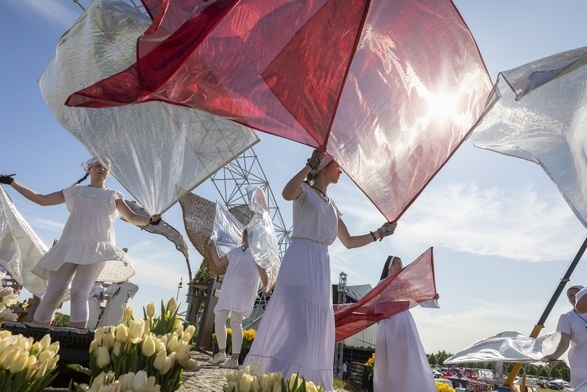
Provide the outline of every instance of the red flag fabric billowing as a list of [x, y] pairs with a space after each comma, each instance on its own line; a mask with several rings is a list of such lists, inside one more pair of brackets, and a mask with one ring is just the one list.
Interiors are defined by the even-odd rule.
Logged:
[[490, 80], [472, 35], [451, 0], [316, 0], [301, 2], [294, 0], [203, 1], [189, 0], [143, 0], [154, 21], [139, 40], [136, 63], [124, 71], [75, 93], [68, 98], [66, 105], [102, 108], [156, 100], [194, 108], [225, 117], [253, 128], [311, 146], [324, 148], [389, 220], [397, 220], [461, 143], [479, 116], [491, 87]]
[[382, 281], [373, 289], [357, 302], [352, 304], [335, 305], [336, 341], [343, 340], [363, 330], [376, 322], [395, 315], [436, 297], [437, 293], [435, 283], [433, 260], [433, 247], [429, 249], [397, 274]]

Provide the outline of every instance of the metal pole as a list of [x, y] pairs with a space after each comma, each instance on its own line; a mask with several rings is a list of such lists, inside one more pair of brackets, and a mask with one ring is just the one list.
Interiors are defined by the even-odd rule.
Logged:
[[[534, 327], [530, 335], [531, 338], [536, 338], [544, 327], [545, 322], [568, 281], [569, 281], [572, 274], [587, 248], [587, 239], [586, 237], [574, 258], [567, 269], [566, 273], [560, 281], [553, 295], [538, 322]], [[519, 363], [515, 363], [506, 380], [505, 385], [511, 388], [523, 364]]]
[[[341, 341], [336, 343], [335, 350], [335, 360], [334, 367], [335, 373], [339, 379], [342, 379], [342, 371], [343, 357], [344, 343], [345, 342]], [[342, 271], [339, 276], [339, 281], [337, 289], [338, 293], [338, 304], [342, 304], [346, 302], [347, 280], [347, 275]]]

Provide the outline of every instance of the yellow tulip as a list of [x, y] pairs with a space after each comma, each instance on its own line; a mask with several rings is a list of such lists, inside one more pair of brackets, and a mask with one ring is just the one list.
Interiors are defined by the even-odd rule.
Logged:
[[124, 349], [123, 343], [116, 341], [112, 350], [112, 352], [115, 356], [120, 357], [123, 352], [123, 347]]
[[182, 335], [181, 339], [187, 342], [190, 342], [195, 332], [195, 326], [193, 325], [189, 325], [184, 331], [183, 335]]
[[309, 392], [318, 392], [318, 389], [313, 382], [309, 381], [311, 382], [306, 383], [306, 391]]
[[151, 302], [147, 304], [146, 309], [147, 316], [150, 318], [153, 318], [155, 315], [155, 304], [152, 302]]
[[251, 386], [251, 392], [260, 392], [260, 387], [258, 378], [253, 376]]
[[175, 363], [174, 357], [174, 353], [165, 358], [165, 362], [160, 370], [160, 374], [163, 375], [167, 374], [173, 366]]
[[154, 339], [152, 335], [148, 333], [142, 343], [142, 352], [145, 357], [149, 358], [155, 354], [156, 348], [156, 344]]
[[239, 392], [239, 387], [236, 381], [229, 381], [227, 384], [227, 391], [234, 392]]
[[117, 342], [124, 343], [127, 341], [129, 334], [128, 328], [124, 324], [120, 324], [116, 327], [115, 334], [115, 339]]
[[239, 381], [239, 392], [250, 392], [251, 388], [251, 385], [253, 377], [247, 374], [243, 374]]
[[2, 301], [5, 305], [7, 307], [17, 304], [19, 299], [19, 295], [17, 294], [10, 294], [2, 297]]
[[170, 297], [172, 298], [168, 301], [167, 307], [167, 311], [169, 312], [173, 312], [178, 308], [178, 304], [175, 298], [174, 297]]
[[167, 348], [168, 352], [176, 352], [178, 348], [178, 340], [179, 342], [177, 335], [174, 334], [169, 340], [167, 343]]
[[25, 368], [28, 358], [28, 353], [22, 349], [18, 349], [17, 354], [14, 358], [8, 369], [12, 375], [20, 372]]
[[35, 369], [34, 378], [37, 380], [41, 379], [47, 372], [49, 368], [48, 363], [49, 362], [45, 362], [43, 363], [39, 363], [37, 368]]
[[273, 386], [272, 392], [282, 392], [282, 387], [281, 382], [276, 382]]
[[124, 310], [123, 317], [124, 322], [129, 323], [133, 320], [133, 308], [130, 306], [126, 306]]
[[261, 376], [260, 387], [261, 391], [266, 392], [270, 392], [270, 388], [271, 384], [270, 385], [271, 378], [269, 374], [264, 374]]
[[167, 354], [165, 349], [161, 350], [157, 354], [153, 363], [153, 367], [158, 370], [161, 370], [165, 364], [165, 359], [166, 361]]
[[179, 349], [176, 356], [178, 364], [183, 367], [185, 367], [191, 357], [191, 354], [189, 346], [185, 345]]
[[98, 346], [96, 350], [96, 362], [98, 367], [100, 368], [104, 368], [108, 366], [110, 364], [111, 360], [110, 356], [109, 351], [106, 347], [102, 346]]
[[142, 320], [133, 320], [130, 322], [129, 339], [133, 344], [139, 343], [142, 339], [143, 338], [144, 326], [145, 322], [141, 319]]

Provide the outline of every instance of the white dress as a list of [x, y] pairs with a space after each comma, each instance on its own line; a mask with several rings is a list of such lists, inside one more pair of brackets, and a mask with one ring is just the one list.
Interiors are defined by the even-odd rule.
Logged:
[[135, 274], [131, 259], [121, 250], [115, 247], [115, 236], [113, 224], [118, 215], [115, 200], [125, 198], [119, 191], [108, 188], [98, 188], [87, 186], [73, 186], [63, 190], [66, 204], [70, 214], [59, 241], [43, 256], [32, 270], [33, 273], [42, 278], [47, 279], [51, 271], [56, 271], [65, 263], [84, 265], [105, 261], [105, 266], [96, 280], [120, 282], [128, 279]]
[[101, 310], [101, 304], [103, 300], [104, 290], [103, 286], [99, 282], [95, 282], [93, 287], [89, 294], [88, 305], [88, 320], [86, 325], [86, 329], [93, 330], [97, 327], [100, 316]]
[[229, 261], [228, 267], [222, 285], [218, 301], [214, 309], [215, 313], [222, 310], [227, 310], [239, 313], [247, 317], [251, 314], [257, 294], [260, 279], [258, 269], [249, 248], [243, 251], [242, 247], [236, 247], [229, 251], [226, 255]]
[[379, 322], [376, 340], [376, 354], [373, 380], [374, 392], [407, 392], [411, 391], [424, 392], [437, 392], [435, 381], [417, 330], [416, 325], [410, 311], [407, 310]]
[[570, 348], [568, 354], [568, 358], [571, 375], [570, 383], [572, 388], [576, 388], [578, 385], [587, 380], [587, 314], [583, 313], [575, 313], [573, 310], [561, 315], [558, 322], [556, 330], [571, 335]]
[[328, 247], [337, 238], [338, 222], [341, 213], [330, 199], [324, 199], [320, 194], [305, 183], [301, 185], [302, 195], [293, 202], [293, 228], [292, 241], [284, 256], [277, 279], [274, 293], [271, 297], [244, 365], [259, 362], [263, 373], [281, 371], [284, 377], [288, 377], [293, 373], [297, 373], [317, 385], [323, 386], [325, 391], [331, 391], [333, 387], [333, 370], [335, 335], [334, 315], [332, 304], [330, 265]]

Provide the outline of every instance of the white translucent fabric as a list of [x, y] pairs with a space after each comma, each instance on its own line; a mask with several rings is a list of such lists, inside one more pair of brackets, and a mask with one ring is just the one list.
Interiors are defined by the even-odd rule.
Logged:
[[587, 157], [585, 153], [587, 146], [587, 85], [587, 46], [547, 57], [505, 72], [500, 72], [482, 119], [468, 139], [477, 147], [525, 159], [539, 164], [554, 182], [580, 221], [587, 227]]
[[258, 187], [248, 189], [249, 203], [249, 207], [254, 214], [247, 226], [250, 250], [257, 264], [265, 270], [267, 274], [267, 288], [271, 288], [275, 282], [279, 269], [281, 261], [280, 260], [278, 246], [274, 226], [268, 208], [265, 196], [262, 189]]
[[42, 296], [46, 290], [47, 285], [47, 281], [33, 274], [31, 271], [41, 257], [46, 253], [48, 249], [17, 210], [1, 185], [0, 187], [0, 263], [18, 283], [32, 293], [38, 296]]
[[146, 17], [135, 9], [122, 1], [95, 0], [72, 27], [60, 39], [55, 56], [38, 81], [44, 98], [62, 125], [84, 145], [91, 155], [99, 159], [107, 158], [111, 163], [112, 173], [120, 183], [150, 214], [161, 213], [170, 207], [182, 196], [201, 183], [219, 169], [258, 141], [254, 133], [249, 129], [225, 119], [196, 110], [160, 102], [153, 102], [117, 108], [96, 109], [65, 107], [64, 102], [70, 94], [124, 69], [135, 61], [136, 40], [151, 23]]
[[248, 233], [248, 239], [250, 251], [256, 263], [267, 272], [267, 289], [272, 287], [276, 280], [281, 262], [279, 256], [277, 242], [273, 224], [269, 213], [265, 197], [261, 188], [248, 188], [247, 193], [249, 200], [249, 209], [253, 212], [253, 216], [244, 228], [237, 219], [223, 206], [217, 202], [213, 228], [210, 239], [215, 241], [220, 255], [222, 256], [229, 252], [232, 248], [242, 245], [242, 232], [246, 226]]
[[230, 250], [243, 244], [242, 239], [243, 226], [227, 209], [227, 208], [218, 202], [216, 202], [216, 210], [214, 218], [213, 227], [212, 231], [210, 235], [210, 240], [215, 242], [218, 252], [221, 257], [227, 254]]
[[505, 331], [490, 337], [483, 339], [460, 351], [444, 361], [444, 364], [471, 363], [484, 362], [514, 362], [523, 363], [538, 362], [547, 354], [553, 351], [560, 339], [560, 334], [554, 332], [535, 339], [523, 335], [514, 331]]

